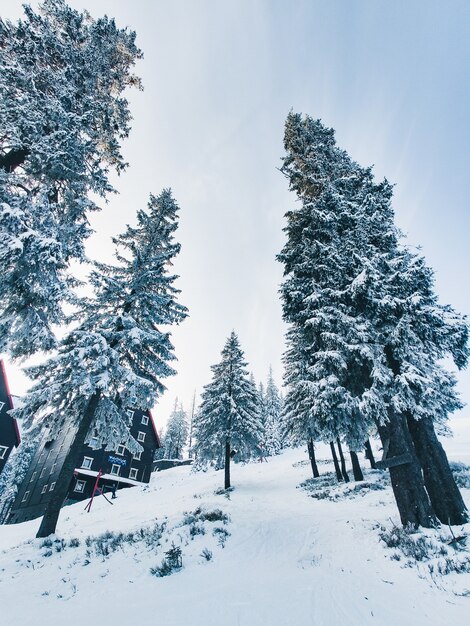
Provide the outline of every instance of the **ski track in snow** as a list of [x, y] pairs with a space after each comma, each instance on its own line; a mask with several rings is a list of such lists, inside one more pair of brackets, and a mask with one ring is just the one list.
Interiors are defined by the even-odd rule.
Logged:
[[[168, 518], [169, 527], [179, 522], [184, 511], [193, 511], [199, 506], [209, 509], [220, 508], [232, 517], [226, 528], [231, 534], [222, 550], [209, 533], [182, 546], [184, 570], [162, 579], [151, 576], [148, 567], [160, 563], [162, 555], [149, 557], [149, 550], [137, 548], [135, 554], [119, 551], [104, 559], [94, 558], [89, 565], [83, 566], [83, 549], [70, 549], [40, 560], [39, 542], [20, 544], [34, 536], [39, 521], [0, 527], [1, 566], [0, 571], [0, 600], [2, 623], [14, 626], [106, 624], [134, 625], [195, 626], [360, 626], [432, 626], [447, 623], [457, 626], [469, 624], [470, 600], [440, 589], [419, 576], [419, 571], [392, 560], [372, 528], [378, 522], [390, 527], [389, 518], [399, 521], [390, 489], [336, 502], [314, 499], [296, 485], [309, 477], [309, 465], [297, 463], [306, 458], [304, 450], [291, 450], [266, 462], [233, 467], [230, 499], [214, 493], [223, 483], [223, 472], [192, 473], [186, 466], [155, 474], [149, 488], [122, 490], [113, 507], [97, 498], [89, 515], [83, 511], [84, 502], [62, 510], [58, 531], [64, 539], [100, 534], [108, 529], [127, 531]], [[209, 563], [200, 557], [201, 547], [209, 545], [214, 557]], [[172, 537], [181, 537], [183, 531], [176, 530]], [[29, 558], [37, 566], [24, 565]]]

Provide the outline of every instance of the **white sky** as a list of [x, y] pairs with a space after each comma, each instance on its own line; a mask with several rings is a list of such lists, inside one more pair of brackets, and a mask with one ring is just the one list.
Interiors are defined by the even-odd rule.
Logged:
[[[232, 328], [237, 332], [255, 378], [265, 380], [270, 363], [280, 384], [282, 376], [283, 327], [277, 291], [283, 270], [274, 257], [283, 245], [283, 215], [296, 201], [279, 170], [285, 117], [291, 108], [318, 117], [337, 130], [338, 144], [362, 165], [375, 164], [375, 174], [396, 183], [395, 207], [398, 225], [408, 234], [410, 243], [422, 245], [424, 255], [436, 272], [437, 290], [442, 300], [464, 313], [470, 313], [468, 232], [470, 224], [468, 184], [470, 132], [470, 5], [467, 1], [375, 0], [165, 0], [70, 0], [72, 7], [89, 9], [95, 18], [105, 13], [135, 30], [145, 57], [136, 70], [144, 82], [145, 92], [128, 92], [134, 121], [123, 151], [131, 167], [113, 183], [120, 191], [92, 221], [97, 233], [89, 243], [89, 254], [101, 260], [109, 260], [112, 249], [110, 238], [134, 220], [135, 210], [146, 205], [148, 194], [170, 186], [181, 209], [178, 235], [183, 249], [174, 266], [180, 276], [181, 300], [190, 310], [190, 318], [173, 331], [179, 374], [167, 382], [168, 391], [153, 412], [159, 425], [166, 420], [177, 394], [188, 409], [195, 389], [199, 392], [210, 379], [210, 365], [218, 361], [221, 349]], [[12, 393], [23, 393], [26, 384], [19, 371], [7, 363]], [[10, 0], [1, 7], [1, 17], [15, 19], [21, 15], [21, 2]], [[459, 375], [462, 397], [470, 402], [470, 376], [468, 371]]]

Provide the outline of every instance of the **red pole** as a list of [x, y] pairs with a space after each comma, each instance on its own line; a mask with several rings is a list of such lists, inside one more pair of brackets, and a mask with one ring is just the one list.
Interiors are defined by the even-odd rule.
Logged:
[[91, 498], [88, 504], [86, 505], [85, 510], [89, 510], [87, 511], [90, 512], [92, 503], [96, 492], [98, 491], [98, 483], [102, 475], [102, 470], [100, 469], [97, 475], [96, 479]]

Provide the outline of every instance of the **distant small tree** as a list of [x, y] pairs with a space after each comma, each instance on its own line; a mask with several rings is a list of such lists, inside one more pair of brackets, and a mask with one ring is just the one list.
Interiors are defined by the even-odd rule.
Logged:
[[23, 433], [21, 444], [15, 453], [11, 455], [8, 463], [0, 475], [0, 524], [7, 522], [9, 514], [20, 487], [24, 479], [33, 456], [39, 444], [42, 434], [40, 427], [32, 427], [28, 433]]
[[282, 406], [282, 402], [280, 393], [274, 381], [272, 371], [272, 367], [270, 367], [266, 386], [266, 390], [263, 395], [262, 410], [265, 433], [263, 444], [263, 449], [266, 455], [270, 456], [279, 454], [283, 447], [283, 437], [281, 424]]
[[247, 365], [236, 334], [232, 332], [222, 351], [222, 359], [218, 364], [211, 367], [213, 374], [212, 382], [204, 387], [202, 402], [195, 421], [196, 454], [199, 461], [209, 460], [223, 463], [225, 468], [224, 489], [230, 488], [230, 462], [233, 454], [239, 453], [245, 459], [260, 451], [260, 444], [264, 435], [264, 429], [259, 409], [256, 387], [248, 376]]
[[183, 459], [183, 447], [187, 444], [189, 432], [189, 425], [187, 413], [185, 412], [181, 403], [178, 403], [178, 399], [176, 398], [174, 408], [169, 418], [164, 441], [164, 458], [173, 459]]

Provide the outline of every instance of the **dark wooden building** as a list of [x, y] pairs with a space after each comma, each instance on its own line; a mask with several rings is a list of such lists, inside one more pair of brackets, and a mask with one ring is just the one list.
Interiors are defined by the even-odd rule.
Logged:
[[21, 442], [17, 421], [8, 415], [8, 411], [13, 408], [12, 398], [10, 393], [3, 360], [0, 360], [0, 474], [6, 463], [13, 448], [18, 446]]
[[[105, 446], [95, 449], [98, 442], [93, 440], [83, 447], [80, 463], [71, 479], [68, 496], [64, 504], [69, 504], [90, 498], [92, 494], [99, 472], [101, 475], [97, 486], [106, 492], [149, 482], [155, 450], [161, 446], [152, 415], [136, 409], [131, 411], [132, 420], [131, 434], [144, 448], [139, 454], [132, 455], [123, 443], [114, 451], [105, 450]], [[73, 438], [75, 431], [72, 427], [60, 437], [50, 442], [46, 433], [34, 456], [14, 503], [7, 523], [17, 523], [33, 519], [42, 515], [55, 487], [57, 477]]]

